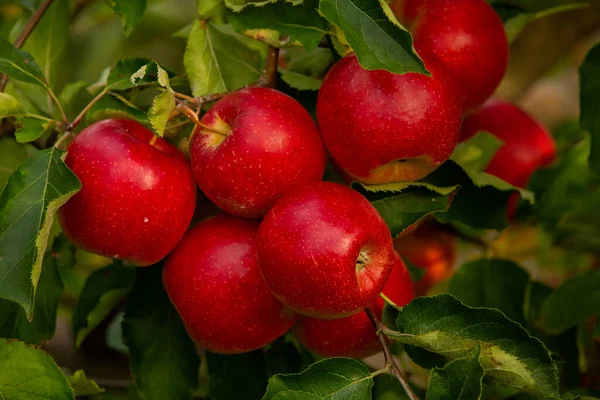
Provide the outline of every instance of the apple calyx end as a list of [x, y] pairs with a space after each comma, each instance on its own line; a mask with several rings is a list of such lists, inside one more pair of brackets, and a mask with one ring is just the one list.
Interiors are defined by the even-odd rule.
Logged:
[[365, 269], [369, 263], [369, 259], [368, 254], [365, 250], [361, 250], [357, 259], [356, 264], [356, 271], [357, 275], [361, 273], [361, 271]]

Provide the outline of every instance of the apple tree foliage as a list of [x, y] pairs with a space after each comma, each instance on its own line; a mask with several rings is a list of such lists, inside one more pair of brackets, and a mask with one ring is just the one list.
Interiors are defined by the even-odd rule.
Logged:
[[[238, 355], [198, 354], [160, 282], [161, 265], [138, 269], [77, 250], [61, 235], [54, 212], [81, 188], [80, 182], [65, 164], [61, 142], [96, 120], [115, 116], [136, 119], [185, 150], [192, 125], [186, 118], [173, 117], [179, 94], [196, 97], [228, 92], [256, 82], [264, 68], [269, 46], [285, 49], [285, 61], [278, 66], [278, 89], [296, 97], [314, 116], [316, 95], [327, 69], [352, 48], [363, 68], [428, 74], [413, 47], [410, 33], [396, 20], [385, 0], [164, 0], [54, 0], [21, 48], [13, 43], [44, 0], [0, 0], [0, 70], [9, 80], [0, 97], [0, 399], [13, 400], [41, 398], [58, 399], [191, 399], [406, 399], [403, 389], [387, 371], [350, 358], [318, 359], [288, 335], [260, 350]], [[394, 344], [392, 349], [409, 369], [430, 379], [413, 381], [415, 393], [422, 399], [593, 398], [589, 376], [599, 377], [600, 293], [600, 44], [590, 51], [579, 68], [581, 116], [554, 131], [559, 151], [558, 161], [536, 174], [527, 189], [518, 189], [483, 171], [502, 142], [483, 131], [457, 147], [450, 160], [419, 182], [382, 185], [352, 184], [384, 217], [394, 237], [428, 216], [450, 227], [476, 255], [461, 265], [439, 295], [417, 298], [402, 309], [386, 308], [384, 333]], [[87, 343], [103, 332], [101, 351], [127, 355], [131, 375], [124, 374], [118, 385], [98, 383], [49, 355], [61, 354], [50, 341], [55, 335], [57, 320], [70, 321], [75, 346], [88, 354]], [[528, 23], [546, 15], [589, 6], [583, 2], [564, 0], [488, 0], [500, 15], [511, 41], [517, 38]], [[510, 255], [515, 243], [522, 239], [506, 219], [508, 201], [515, 192], [521, 196], [518, 219], [532, 228], [538, 265], [559, 272], [555, 287], [547, 286]], [[332, 168], [324, 178], [339, 180]]]

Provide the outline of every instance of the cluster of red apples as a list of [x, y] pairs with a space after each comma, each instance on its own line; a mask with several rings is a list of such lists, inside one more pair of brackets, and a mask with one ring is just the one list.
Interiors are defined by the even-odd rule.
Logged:
[[[299, 102], [273, 89], [254, 87], [233, 92], [216, 103], [201, 119], [190, 141], [190, 161], [177, 149], [136, 122], [128, 120], [104, 120], [87, 127], [72, 141], [65, 161], [82, 182], [82, 189], [58, 211], [63, 232], [80, 248], [101, 255], [122, 259], [140, 266], [153, 264], [166, 257], [162, 283], [193, 339], [208, 350], [223, 353], [245, 352], [263, 347], [292, 328], [302, 344], [325, 356], [366, 356], [378, 350], [375, 332], [363, 310], [370, 306], [380, 318], [384, 304], [380, 293], [402, 307], [414, 297], [413, 285], [400, 255], [422, 266], [433, 266], [415, 291], [421, 295], [431, 284], [447, 275], [453, 254], [449, 239], [442, 236], [441, 250], [435, 250], [435, 233], [423, 229], [396, 242], [397, 255], [385, 221], [362, 195], [346, 186], [322, 181], [328, 151], [338, 168], [353, 179], [370, 185], [421, 179], [448, 159], [461, 136], [465, 139], [481, 129], [491, 132], [506, 142], [489, 166], [489, 172], [523, 187], [534, 170], [554, 159], [554, 146], [549, 134], [526, 114], [511, 104], [495, 102], [480, 106], [498, 86], [507, 66], [508, 46], [501, 20], [484, 0], [397, 0], [392, 8], [401, 22], [412, 32], [416, 49], [432, 76], [414, 73], [398, 74], [362, 69], [353, 53], [346, 56], [330, 69], [318, 94], [317, 125]], [[225, 213], [203, 220], [188, 230], [196, 208], [197, 184], [204, 195]]]

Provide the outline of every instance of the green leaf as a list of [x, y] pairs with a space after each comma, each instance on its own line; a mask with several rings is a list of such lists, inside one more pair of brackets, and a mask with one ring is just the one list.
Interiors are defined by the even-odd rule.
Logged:
[[463, 168], [453, 160], [448, 160], [420, 182], [428, 183], [437, 186], [459, 185], [461, 189], [454, 197], [447, 213], [440, 213], [435, 216], [441, 223], [459, 222], [473, 229], [503, 229], [507, 224], [506, 216], [508, 201], [512, 194], [518, 193], [529, 202], [533, 202], [533, 193], [517, 188], [494, 176], [484, 173], [478, 173], [467, 168]]
[[277, 42], [271, 44], [279, 48], [279, 37], [289, 37], [289, 43], [299, 42], [308, 50], [316, 49], [324, 34], [328, 32], [328, 22], [320, 16], [317, 10], [318, 6], [318, 0], [304, 0], [301, 4], [293, 5], [280, 2], [266, 5], [260, 8], [252, 7], [246, 9], [239, 13], [230, 12], [227, 18], [235, 30], [250, 37], [255, 38], [273, 35]]
[[85, 116], [85, 124], [87, 125], [100, 120], [110, 118], [122, 118], [135, 120], [139, 122], [143, 125], [148, 125], [148, 115], [139, 109], [134, 107], [129, 103], [125, 103], [112, 95], [102, 97], [97, 103], [95, 103]]
[[87, 105], [92, 98], [90, 94], [87, 90], [89, 84], [85, 81], [76, 81], [68, 84], [63, 88], [58, 97], [58, 98], [64, 109], [67, 116], [72, 119]]
[[12, 340], [0, 339], [0, 385], [0, 394], [3, 400], [29, 400], [36, 398], [58, 400], [75, 400], [73, 392], [65, 376], [54, 362], [51, 357], [41, 350], [17, 341]]
[[40, 276], [43, 256], [46, 250], [48, 237], [54, 216], [54, 212], [82, 187], [80, 182], [63, 162], [65, 151], [54, 148], [39, 152], [25, 161], [9, 178], [6, 186], [0, 196], [0, 253], [2, 257], [0, 264], [0, 297], [20, 304], [25, 310], [29, 319], [33, 317], [34, 302], [36, 289]]
[[137, 85], [138, 86], [143, 83], [150, 83], [156, 81], [157, 76], [145, 76], [136, 81], [132, 81], [131, 77], [135, 74], [142, 68], [153, 62], [152, 60], [144, 58], [127, 58], [129, 59], [120, 60], [110, 71], [107, 77], [107, 88], [111, 90], [124, 90], [129, 89]]
[[41, 68], [50, 87], [55, 87], [62, 71], [64, 71], [65, 56], [69, 43], [70, 36], [69, 29], [71, 24], [68, 0], [55, 0], [48, 8], [25, 43], [23, 49], [31, 54]]
[[0, 193], [6, 184], [8, 178], [12, 173], [22, 162], [26, 160], [29, 155], [25, 146], [16, 142], [12, 137], [2, 137], [0, 140]]
[[495, 308], [501, 311], [512, 320], [520, 323], [524, 322], [523, 314], [525, 295], [529, 281], [529, 274], [512, 261], [499, 259], [478, 259], [464, 264], [457, 270], [450, 281], [449, 292], [468, 306], [479, 307]]
[[72, 375], [67, 377], [70, 384], [73, 389], [75, 396], [91, 396], [99, 394], [105, 392], [104, 388], [100, 388], [96, 382], [88, 378], [83, 370], [78, 370]]
[[[262, 7], [269, 4], [274, 3], [282, 0], [224, 0], [227, 7], [234, 11], [239, 12], [245, 8], [249, 6]], [[300, 4], [303, 0], [283, 0], [287, 3], [290, 3], [295, 5]]]
[[152, 127], [159, 137], [163, 137], [171, 113], [176, 105], [175, 97], [173, 91], [169, 90], [166, 90], [154, 98], [149, 114], [149, 121]]
[[231, 355], [216, 354], [209, 352], [206, 353], [206, 359], [208, 371], [209, 383], [208, 393], [210, 397], [215, 400], [235, 400], [239, 399], [240, 393], [244, 393], [244, 400], [260, 400], [265, 392], [268, 379], [265, 366], [265, 360], [261, 350], [251, 352]]
[[196, 21], [193, 26], [187, 44], [184, 56], [184, 65], [194, 96], [201, 96], [206, 94], [227, 92], [247, 85], [257, 80], [260, 75], [262, 61], [259, 52], [248, 47], [231, 31], [230, 27], [223, 25], [216, 25], [211, 22], [201, 21]]
[[600, 176], [600, 44], [598, 44], [590, 50], [579, 70], [580, 78], [580, 101], [581, 107], [580, 122], [582, 129], [587, 130], [591, 136], [591, 149], [589, 157], [589, 163], [591, 170]]
[[287, 374], [300, 372], [307, 368], [311, 364], [315, 362], [315, 358], [311, 352], [304, 347], [300, 345], [296, 338], [291, 334], [287, 334], [268, 345], [264, 350], [264, 356], [267, 372], [269, 377], [278, 374]]
[[488, 375], [497, 379], [506, 385], [532, 394], [550, 398], [558, 398], [558, 383], [557, 368], [548, 351], [540, 341], [532, 337], [518, 324], [510, 320], [503, 313], [492, 309], [468, 307], [449, 294], [444, 294], [433, 297], [419, 297], [403, 308], [397, 319], [398, 332], [386, 332], [392, 339], [409, 346], [416, 346], [429, 352], [441, 355], [450, 361], [465, 357], [478, 343], [481, 347], [480, 362]]
[[361, 66], [368, 70], [377, 70], [381, 69], [400, 74], [410, 72], [427, 73], [424, 64], [414, 50], [410, 33], [397, 21], [387, 3], [383, 0], [320, 0], [319, 11], [327, 20], [341, 29], [346, 39], [354, 51]]
[[426, 398], [426, 400], [463, 400], [480, 399], [482, 395], [482, 383], [485, 372], [479, 360], [481, 349], [480, 344], [476, 344], [467, 354], [466, 357], [452, 361], [445, 365], [442, 369], [436, 368], [431, 371]]
[[225, 4], [223, 0], [196, 0], [197, 5], [198, 13], [203, 20], [211, 19], [218, 23], [222, 23], [224, 18], [226, 9]]
[[491, 161], [496, 152], [505, 142], [488, 132], [481, 131], [467, 140], [459, 143], [450, 158], [460, 165], [473, 171], [479, 173], [483, 172]]
[[411, 226], [429, 215], [447, 211], [456, 192], [460, 190], [460, 186], [440, 187], [420, 182], [407, 182], [378, 185], [365, 185], [358, 182], [353, 182], [352, 187], [367, 197], [385, 220], [394, 238]]
[[20, 126], [18, 127], [15, 136], [18, 143], [26, 143], [34, 141], [41, 137], [43, 135], [52, 132], [56, 127], [56, 121], [29, 117], [19, 118], [18, 122]]
[[328, 358], [313, 364], [301, 373], [284, 375], [280, 374], [273, 376], [269, 381], [266, 393], [262, 400], [304, 399], [308, 400], [325, 399], [333, 400], [340, 399], [371, 399], [371, 389], [373, 385], [373, 376], [365, 365], [353, 359], [347, 358]]
[[145, 400], [161, 399], [188, 400], [198, 385], [198, 370], [200, 361], [193, 343], [162, 285], [161, 279], [162, 265], [158, 264], [152, 267], [138, 268], [136, 281], [127, 301], [124, 320], [122, 325], [124, 341], [129, 349], [130, 367], [141, 397]]
[[59, 273], [59, 269], [56, 260], [49, 256], [45, 256], [42, 270], [37, 288], [37, 292], [35, 300], [35, 314], [33, 320], [29, 321], [22, 307], [12, 301], [0, 299], [0, 337], [11, 338], [15, 338], [33, 344], [38, 344], [53, 337], [55, 331], [58, 308], [60, 299], [63, 293], [64, 286]]
[[282, 68], [278, 68], [278, 70], [281, 75], [282, 80], [286, 83], [291, 87], [295, 89], [302, 90], [313, 90], [315, 91], [319, 89], [323, 81], [320, 79], [309, 76]]
[[553, 291], [550, 287], [540, 282], [533, 281], [529, 281], [525, 294], [523, 315], [526, 321], [530, 324], [536, 321], [540, 315], [543, 303]]
[[109, 266], [96, 270], [90, 274], [85, 283], [72, 315], [72, 323], [76, 346], [79, 347], [87, 335], [104, 320], [107, 316], [114, 308], [126, 295], [130, 290], [135, 280], [135, 269], [114, 264]]
[[557, 290], [547, 297], [542, 307], [539, 324], [541, 328], [550, 333], [557, 334], [565, 331], [569, 328], [585, 321], [600, 310], [600, 270], [592, 270], [570, 279], [564, 282]]
[[33, 58], [28, 52], [20, 50], [16, 48], [2, 36], [0, 36], [0, 70], [11, 78], [20, 81], [37, 85], [43, 87], [47, 86], [43, 72]]
[[135, 26], [140, 22], [147, 7], [147, 0], [107, 0], [109, 4], [112, 8], [121, 18], [125, 35], [129, 36]]
[[375, 378], [375, 383], [373, 389], [373, 400], [411, 400], [405, 392], [402, 386], [396, 377], [391, 375], [383, 374], [379, 375]]
[[17, 115], [24, 114], [25, 110], [19, 101], [14, 97], [8, 94], [4, 93], [0, 93], [0, 118]]

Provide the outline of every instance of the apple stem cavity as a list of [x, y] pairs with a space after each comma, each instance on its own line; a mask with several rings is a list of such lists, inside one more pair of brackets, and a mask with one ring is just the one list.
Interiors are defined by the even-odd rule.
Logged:
[[367, 265], [369, 261], [368, 255], [366, 251], [362, 250], [359, 254], [356, 264], [356, 270], [357, 274], [361, 272]]
[[364, 309], [376, 330], [377, 336], [383, 351], [387, 368], [395, 375], [400, 382], [408, 397], [412, 400], [419, 400], [418, 396], [413, 391], [401, 370], [396, 363], [390, 350], [388, 344], [386, 337], [383, 331], [385, 327], [381, 325], [374, 312], [371, 308]]

